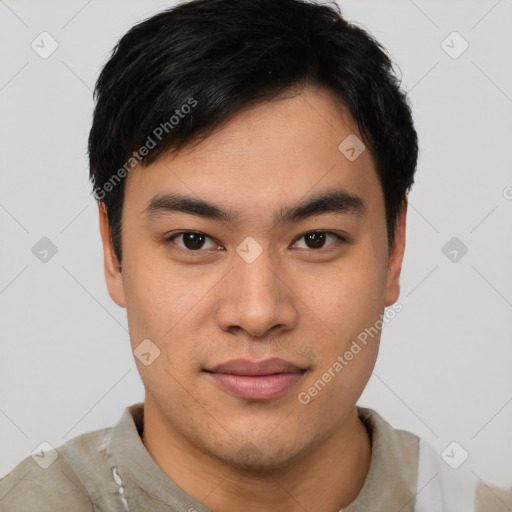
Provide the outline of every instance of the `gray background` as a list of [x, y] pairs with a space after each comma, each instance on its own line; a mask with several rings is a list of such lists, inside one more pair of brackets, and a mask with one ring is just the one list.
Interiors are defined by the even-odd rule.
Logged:
[[[411, 101], [421, 144], [421, 156], [408, 219], [408, 239], [402, 279], [402, 312], [384, 329], [380, 357], [360, 404], [374, 408], [395, 426], [411, 431], [429, 440], [440, 452], [455, 439], [470, 455], [464, 466], [486, 481], [505, 486], [512, 484], [512, 231], [512, 175], [509, 162], [512, 136], [512, 1], [357, 1], [339, 2], [349, 19], [369, 29], [391, 52]], [[97, 210], [88, 183], [86, 144], [93, 105], [91, 89], [116, 40], [133, 24], [173, 2], [139, 1], [46, 1], [0, 0], [0, 142], [0, 221], [2, 240], [0, 283], [1, 332], [0, 383], [0, 476], [44, 441], [56, 447], [81, 433], [115, 424], [125, 406], [143, 400], [143, 389], [130, 351], [125, 312], [110, 300], [104, 282]], [[45, 60], [31, 48], [32, 41], [49, 51], [51, 40], [40, 41], [45, 30], [58, 42], [58, 49]], [[58, 249], [42, 259], [46, 236]], [[470, 46], [460, 55], [465, 43], [451, 32], [457, 31]], [[443, 251], [452, 236], [457, 239]]]

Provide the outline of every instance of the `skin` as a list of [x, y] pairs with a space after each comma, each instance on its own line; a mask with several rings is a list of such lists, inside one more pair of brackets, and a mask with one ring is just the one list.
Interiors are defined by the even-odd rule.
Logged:
[[[99, 207], [106, 282], [111, 298], [127, 311], [132, 350], [148, 337], [162, 352], [148, 367], [135, 358], [146, 392], [143, 443], [162, 470], [196, 500], [217, 511], [338, 511], [356, 498], [367, 476], [371, 455], [370, 438], [354, 407], [371, 375], [376, 360], [380, 335], [372, 339], [308, 404], [299, 403], [298, 393], [308, 390], [366, 328], [374, 325], [385, 309], [397, 301], [405, 238], [406, 204], [401, 211], [392, 248], [388, 248], [383, 194], [369, 149], [350, 162], [337, 148], [348, 135], [359, 133], [350, 114], [328, 90], [308, 84], [303, 90], [239, 113], [192, 149], [166, 154], [146, 168], [135, 168], [127, 177], [123, 210], [122, 273], [113, 251], [106, 212]], [[309, 369], [298, 383], [277, 399], [256, 402], [240, 399], [219, 388], [202, 369], [237, 357], [258, 361], [277, 356]], [[340, 187], [360, 197], [366, 205], [365, 213], [323, 214], [273, 227], [273, 213], [300, 202], [318, 192]], [[239, 212], [239, 222], [234, 225], [185, 213], [166, 213], [149, 220], [143, 213], [152, 197], [163, 192], [183, 193]], [[259, 243], [263, 253], [249, 264], [236, 253], [236, 247], [249, 235]], [[186, 230], [207, 234], [202, 245], [190, 245], [180, 236], [166, 246], [164, 237]], [[349, 236], [346, 243], [328, 235], [319, 250], [302, 236], [314, 230]]]

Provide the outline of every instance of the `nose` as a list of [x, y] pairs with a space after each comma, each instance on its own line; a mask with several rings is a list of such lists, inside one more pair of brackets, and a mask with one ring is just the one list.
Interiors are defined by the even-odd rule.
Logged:
[[236, 256], [232, 270], [226, 277], [219, 299], [216, 305], [216, 318], [219, 328], [227, 332], [245, 331], [247, 335], [257, 338], [262, 338], [274, 333], [278, 330], [292, 330], [297, 325], [298, 319], [297, 296], [293, 290], [292, 281], [284, 268], [272, 258], [268, 250], [263, 250], [259, 256], [252, 261]]

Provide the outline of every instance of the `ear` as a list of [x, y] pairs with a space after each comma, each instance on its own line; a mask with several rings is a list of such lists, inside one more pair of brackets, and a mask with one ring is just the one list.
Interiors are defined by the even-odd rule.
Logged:
[[103, 247], [104, 259], [104, 271], [106, 283], [109, 294], [113, 301], [121, 307], [126, 307], [123, 278], [118, 260], [113, 247], [111, 231], [106, 209], [103, 203], [98, 203], [99, 217], [99, 225]]
[[400, 211], [396, 224], [393, 243], [390, 253], [388, 269], [388, 273], [385, 306], [387, 307], [392, 305], [398, 300], [400, 293], [400, 285], [399, 281], [404, 253], [406, 238], [406, 225], [407, 201], [405, 201]]

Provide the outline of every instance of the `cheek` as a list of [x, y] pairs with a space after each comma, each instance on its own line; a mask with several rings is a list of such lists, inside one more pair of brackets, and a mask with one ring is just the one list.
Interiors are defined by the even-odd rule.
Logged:
[[317, 308], [325, 324], [329, 326], [329, 334], [321, 336], [317, 349], [318, 360], [314, 370], [300, 391], [303, 392], [300, 403], [304, 404], [311, 417], [333, 408], [333, 404], [339, 404], [332, 418], [334, 424], [342, 420], [347, 411], [348, 404], [356, 403], [371, 376], [378, 353], [380, 334], [380, 321], [384, 308], [385, 274], [374, 259], [361, 257], [349, 265], [347, 261], [345, 266], [324, 282], [323, 293], [317, 292]]
[[360, 330], [375, 322], [384, 309], [387, 273], [384, 265], [370, 253], [366, 255], [360, 251], [352, 257], [345, 259], [331, 271], [311, 282], [307, 288], [314, 290], [310, 295], [311, 307], [332, 331], [336, 332], [334, 336], [338, 339], [347, 339], [347, 336], [356, 336]]
[[334, 402], [341, 400], [345, 403], [351, 403], [357, 401], [371, 375], [377, 356], [380, 337], [380, 320], [384, 310], [386, 282], [386, 271], [385, 266], [378, 254], [371, 250], [358, 250], [354, 255], [345, 259], [330, 273], [317, 280], [317, 286], [311, 298], [311, 306], [329, 329], [324, 331], [319, 342], [317, 365], [307, 384], [305, 399], [311, 399], [311, 409], [327, 407]]
[[[189, 342], [194, 306], [202, 299], [198, 293], [184, 293], [183, 287], [173, 275], [167, 274], [157, 267], [150, 268], [139, 266], [137, 274], [131, 274], [127, 284], [129, 300], [127, 312], [131, 344], [140, 376], [147, 391], [155, 397], [160, 397], [157, 401], [164, 401], [169, 393], [174, 396], [176, 401], [181, 403], [182, 383], [189, 379], [191, 370], [194, 366], [193, 348]], [[148, 351], [159, 355], [148, 365], [136, 356], [143, 340], [151, 340]]]
[[202, 364], [197, 359], [195, 343], [200, 337], [198, 331], [204, 322], [205, 308], [208, 297], [204, 296], [214, 285], [214, 276], [192, 276], [184, 270], [170, 265], [165, 261], [153, 262], [152, 266], [142, 261], [138, 262], [133, 258], [130, 264], [126, 279], [127, 313], [132, 350], [136, 350], [142, 341], [148, 339], [159, 349], [159, 356], [149, 367], [136, 360], [142, 380], [147, 388], [156, 394], [160, 388], [179, 390], [181, 382], [193, 378], [195, 369]]
[[141, 336], [155, 339], [163, 343], [167, 339], [172, 336], [173, 332], [185, 323], [196, 305], [200, 302], [202, 286], [198, 288], [194, 279], [188, 275], [186, 270], [170, 265], [166, 258], [146, 258], [141, 250], [139, 254], [132, 254], [131, 260], [126, 262], [127, 273], [124, 282], [127, 299], [127, 312], [130, 331], [136, 339]]

